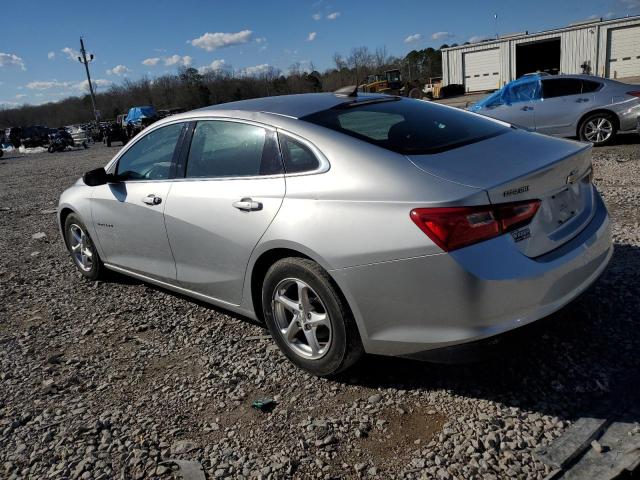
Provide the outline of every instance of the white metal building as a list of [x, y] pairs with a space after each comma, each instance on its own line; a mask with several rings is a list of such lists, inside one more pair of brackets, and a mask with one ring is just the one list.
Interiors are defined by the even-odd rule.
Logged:
[[560, 73], [571, 74], [588, 72], [594, 75], [620, 79], [631, 77], [640, 77], [640, 16], [611, 20], [596, 20], [573, 25], [563, 28], [535, 33], [526, 32], [502, 37], [493, 40], [443, 49], [442, 54], [443, 84], [463, 84], [468, 92], [497, 89], [504, 84], [527, 73], [545, 71], [554, 74]]

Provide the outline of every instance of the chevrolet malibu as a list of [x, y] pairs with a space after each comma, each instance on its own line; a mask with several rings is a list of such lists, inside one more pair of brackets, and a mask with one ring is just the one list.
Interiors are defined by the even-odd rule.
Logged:
[[365, 353], [422, 358], [507, 331], [545, 317], [570, 302], [598, 278], [612, 255], [609, 214], [592, 182], [591, 146], [531, 133], [480, 115], [418, 100], [378, 95], [347, 95], [326, 93], [263, 98], [224, 104], [166, 118], [152, 125], [127, 144], [105, 167], [88, 172], [61, 195], [58, 215], [62, 236], [74, 262], [84, 277], [95, 281], [110, 269], [264, 322], [280, 349], [294, 364], [314, 374], [328, 377], [350, 367]]

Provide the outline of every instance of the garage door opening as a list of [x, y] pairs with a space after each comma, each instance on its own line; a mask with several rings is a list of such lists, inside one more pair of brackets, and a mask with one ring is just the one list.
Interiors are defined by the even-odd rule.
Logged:
[[553, 39], [530, 43], [516, 45], [516, 77], [519, 78], [527, 73], [544, 72], [554, 75], [558, 74], [560, 70], [560, 65], [561, 45], [560, 38]]

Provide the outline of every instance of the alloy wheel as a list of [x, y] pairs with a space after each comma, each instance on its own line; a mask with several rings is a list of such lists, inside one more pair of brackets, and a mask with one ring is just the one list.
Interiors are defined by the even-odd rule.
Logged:
[[76, 263], [80, 269], [86, 272], [90, 271], [93, 266], [93, 254], [89, 238], [81, 227], [76, 224], [70, 224], [69, 231], [70, 235], [69, 242], [71, 253]]
[[332, 337], [332, 328], [328, 312], [318, 294], [305, 282], [299, 279], [289, 278], [280, 282], [274, 290], [272, 301], [273, 314], [279, 332], [292, 351], [304, 358], [314, 360], [321, 358], [327, 353], [331, 345]]
[[590, 120], [585, 126], [584, 135], [587, 140], [593, 143], [602, 143], [607, 141], [612, 136], [614, 128], [612, 123], [607, 117], [597, 117]]

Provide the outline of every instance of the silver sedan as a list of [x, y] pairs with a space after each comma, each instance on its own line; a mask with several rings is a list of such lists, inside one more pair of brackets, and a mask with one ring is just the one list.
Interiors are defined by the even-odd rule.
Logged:
[[581, 140], [599, 146], [611, 143], [618, 133], [638, 133], [640, 114], [640, 85], [630, 85], [604, 78], [586, 75], [560, 75], [554, 76], [539, 74], [525, 76], [506, 85], [501, 89], [468, 108], [474, 112], [515, 124], [541, 133], [564, 137], [577, 137]]
[[58, 216], [64, 241], [82, 275], [93, 281], [114, 270], [264, 322], [281, 350], [293, 363], [317, 375], [333, 375], [353, 365], [365, 353], [427, 358], [452, 347], [493, 336], [550, 315], [576, 297], [598, 278], [612, 255], [609, 216], [592, 182], [590, 146], [531, 133], [476, 114], [423, 101], [378, 95], [345, 95], [326, 93], [263, 98], [220, 105], [166, 118], [150, 126], [129, 143], [104, 167], [89, 172], [61, 195]]

